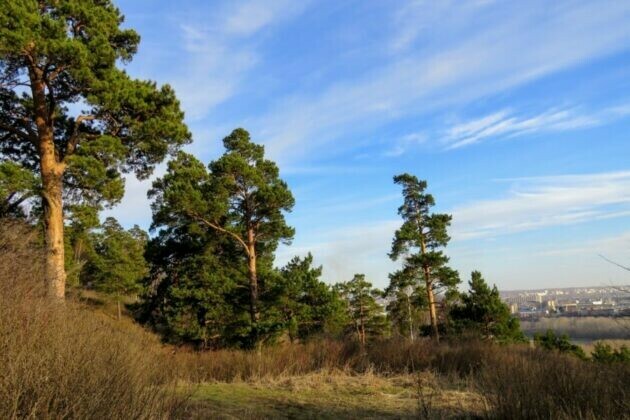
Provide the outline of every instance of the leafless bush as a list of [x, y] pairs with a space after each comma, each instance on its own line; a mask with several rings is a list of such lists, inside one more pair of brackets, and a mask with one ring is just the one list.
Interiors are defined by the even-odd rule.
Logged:
[[558, 354], [534, 349], [520, 349], [516, 351], [495, 353], [491, 364], [481, 372], [476, 381], [480, 389], [489, 400], [492, 407], [491, 417], [517, 419], [630, 419], [630, 369], [627, 365], [612, 367], [583, 361], [571, 356]]
[[42, 255], [37, 236], [30, 227], [13, 222], [0, 224], [0, 373], [0, 418], [100, 418], [123, 419], [161, 418], [172, 415], [178, 404], [168, 385], [169, 379], [163, 371], [155, 343], [137, 329], [123, 329], [108, 318], [70, 302], [64, 304], [52, 302], [43, 297]]

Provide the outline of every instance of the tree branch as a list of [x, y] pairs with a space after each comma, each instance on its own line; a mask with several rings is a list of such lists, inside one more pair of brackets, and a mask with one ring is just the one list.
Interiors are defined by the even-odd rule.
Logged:
[[66, 149], [64, 156], [64, 161], [66, 157], [73, 154], [79, 141], [80, 135], [79, 129], [82, 122], [90, 120], [94, 120], [96, 117], [93, 115], [81, 115], [76, 118], [73, 132], [69, 139], [67, 144]]
[[235, 233], [228, 230], [222, 227], [215, 223], [211, 222], [195, 213], [191, 212], [189, 214], [194, 218], [215, 230], [228, 235], [235, 239], [244, 249], [247, 255], [250, 256], [250, 253], [247, 245], [243, 239]]
[[55, 80], [66, 68], [66, 66], [60, 66], [48, 72], [46, 72], [46, 76], [45, 76], [47, 83], [50, 87], [49, 83]]
[[36, 145], [37, 143], [37, 139], [28, 133], [26, 133], [19, 129], [15, 127], [1, 123], [0, 124], [0, 130], [4, 130], [13, 134], [19, 137]]
[[600, 254], [599, 256], [606, 261], [610, 263], [627, 271], [630, 271], [630, 267], [627, 267], [620, 264], [616, 262], [611, 260]]

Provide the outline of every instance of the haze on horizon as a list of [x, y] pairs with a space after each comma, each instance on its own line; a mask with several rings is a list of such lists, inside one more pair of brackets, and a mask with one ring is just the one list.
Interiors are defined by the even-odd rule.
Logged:
[[[410, 172], [427, 181], [437, 203], [435, 210], [453, 214], [452, 241], [447, 251], [466, 284], [471, 270], [480, 269], [488, 281], [505, 290], [604, 285], [628, 283], [627, 273], [599, 258], [598, 253], [625, 264], [630, 258], [630, 1], [543, 1], [517, 2], [479, 0], [466, 2], [401, 0], [300, 1], [282, 0], [209, 1], [123, 0], [117, 3], [126, 18], [125, 25], [136, 29], [143, 38], [139, 52], [127, 69], [131, 75], [173, 85], [181, 102], [195, 142], [186, 149], [207, 162], [221, 154], [221, 139], [237, 126], [247, 128], [255, 142], [263, 143], [296, 197], [296, 207], [287, 220], [297, 231], [293, 244], [280, 250], [278, 264], [311, 251], [329, 282], [349, 280], [354, 273], [364, 273], [375, 286], [384, 287], [395, 266], [387, 257], [393, 233], [401, 222], [396, 212], [402, 195], [391, 179], [394, 174]], [[117, 217], [126, 226], [150, 227], [151, 213], [146, 193], [150, 183], [128, 178], [124, 202], [105, 214]]]

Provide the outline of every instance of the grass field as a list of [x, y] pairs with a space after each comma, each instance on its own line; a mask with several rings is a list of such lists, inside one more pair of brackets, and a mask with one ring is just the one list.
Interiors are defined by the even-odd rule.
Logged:
[[317, 373], [307, 375], [249, 382], [221, 383], [209, 383], [183, 388], [183, 392], [190, 392], [187, 414], [194, 418], [240, 419], [277, 418], [307, 418], [328, 419], [351, 418], [374, 419], [437, 418], [471, 418], [483, 415], [485, 408], [484, 399], [472, 392], [455, 389], [438, 389], [428, 385], [437, 379], [427, 372], [421, 374], [385, 377], [370, 374], [350, 375], [341, 372], [329, 374]]

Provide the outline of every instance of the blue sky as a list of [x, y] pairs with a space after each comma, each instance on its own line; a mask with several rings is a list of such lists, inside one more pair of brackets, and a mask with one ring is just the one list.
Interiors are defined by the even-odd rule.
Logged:
[[[246, 127], [279, 165], [298, 202], [287, 220], [298, 230], [292, 245], [279, 250], [278, 263], [311, 250], [329, 282], [346, 280], [359, 271], [379, 287], [387, 285], [387, 273], [397, 267], [387, 257], [393, 233], [400, 223], [396, 210], [401, 200], [399, 189], [392, 182], [393, 175], [407, 171], [427, 180], [437, 202], [435, 210], [454, 214], [448, 254], [465, 281], [472, 269], [479, 269], [502, 289], [533, 288], [628, 283], [628, 274], [600, 259], [598, 253], [628, 264], [630, 260], [630, 1], [511, 1], [325, 0], [315, 1], [275, 0], [211, 1], [118, 0], [127, 25], [142, 34], [140, 50], [128, 69], [131, 75], [173, 85], [181, 101], [195, 142], [186, 148], [207, 163], [221, 154], [221, 139], [236, 127]], [[128, 178], [126, 199], [110, 212], [126, 225], [150, 226], [150, 210], [146, 195], [148, 184]]]

